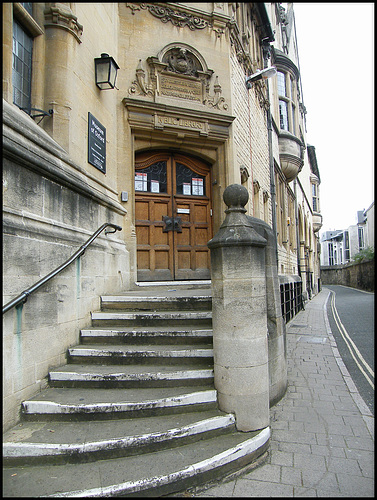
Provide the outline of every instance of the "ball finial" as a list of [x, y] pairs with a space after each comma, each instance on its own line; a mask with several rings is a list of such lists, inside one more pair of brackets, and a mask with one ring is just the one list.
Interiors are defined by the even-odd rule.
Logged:
[[249, 197], [249, 193], [245, 187], [239, 184], [232, 184], [227, 187], [224, 191], [223, 195], [223, 199], [228, 208], [244, 208], [244, 207], [248, 201]]

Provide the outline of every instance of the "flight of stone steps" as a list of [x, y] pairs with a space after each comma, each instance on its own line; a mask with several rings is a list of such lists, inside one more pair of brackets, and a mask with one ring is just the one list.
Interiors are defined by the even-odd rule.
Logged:
[[269, 442], [269, 429], [252, 433], [237, 432], [234, 415], [219, 411], [214, 386], [211, 317], [211, 286], [186, 283], [185, 285], [145, 286], [121, 295], [101, 297], [101, 311], [92, 313], [92, 326], [82, 330], [80, 344], [68, 350], [68, 364], [49, 372], [49, 387], [22, 405], [22, 421], [4, 435], [3, 456], [3, 494], [8, 497], [23, 496], [158, 496], [181, 491], [225, 475], [249, 464], [265, 453]]

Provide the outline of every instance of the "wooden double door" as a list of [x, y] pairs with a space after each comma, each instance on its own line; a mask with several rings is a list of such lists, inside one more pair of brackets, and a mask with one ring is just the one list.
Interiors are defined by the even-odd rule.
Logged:
[[181, 154], [161, 152], [150, 152], [137, 155], [135, 162], [135, 220], [137, 244], [137, 281], [150, 281], [210, 279], [210, 255], [207, 243], [212, 237], [212, 220], [210, 167], [201, 161]]

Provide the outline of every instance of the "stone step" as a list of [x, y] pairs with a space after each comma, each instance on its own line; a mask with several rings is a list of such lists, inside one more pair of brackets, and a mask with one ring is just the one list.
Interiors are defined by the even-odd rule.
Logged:
[[108, 365], [104, 366], [100, 365], [79, 364], [66, 365], [49, 372], [49, 382], [52, 387], [158, 387], [181, 386], [205, 385], [213, 382], [213, 362], [206, 368], [199, 368], [195, 369], [195, 366], [182, 370], [174, 370], [170, 367], [163, 365], [153, 365], [146, 367], [142, 365], [124, 365], [120, 366], [114, 365]]
[[51, 387], [46, 389], [34, 397], [22, 403], [22, 414], [24, 420], [66, 420], [70, 421], [84, 419], [88, 420], [130, 418], [134, 418], [192, 412], [203, 411], [217, 407], [217, 395], [212, 386], [207, 385], [198, 388], [186, 387], [168, 387], [115, 389], [111, 388], [61, 388]]
[[68, 364], [50, 371], [48, 388], [22, 404], [22, 422], [3, 436], [3, 490], [10, 496], [67, 496], [92, 497], [115, 496], [163, 496], [221, 477], [265, 457], [270, 437], [270, 428], [251, 433], [236, 432], [235, 416], [219, 411], [213, 377], [211, 293], [208, 284], [199, 290], [185, 282], [184, 286], [148, 286], [123, 294], [101, 297], [101, 311], [92, 313], [92, 327], [81, 330], [81, 344], [68, 349]]
[[183, 345], [179, 347], [172, 345], [161, 345], [157, 346], [141, 345], [134, 346], [102, 345], [79, 345], [73, 348], [68, 348], [68, 363], [103, 363], [112, 364], [140, 364], [163, 363], [167, 365], [177, 364], [181, 365], [194, 362], [197, 364], [204, 363], [207, 365], [213, 363], [213, 350], [210, 348], [201, 348], [198, 346]]
[[157, 290], [161, 289], [166, 290], [173, 288], [179, 291], [184, 291], [189, 290], [193, 293], [199, 290], [203, 290], [204, 289], [210, 291], [211, 289], [211, 280], [185, 280], [181, 281], [140, 281], [135, 283], [136, 289], [142, 291], [153, 290]]
[[144, 326], [139, 328], [135, 327], [122, 327], [102, 328], [98, 327], [81, 329], [80, 340], [83, 344], [92, 343], [118, 343], [136, 344], [148, 342], [150, 344], [165, 344], [170, 343], [176, 345], [184, 343], [187, 344], [205, 343], [212, 344], [213, 333], [211, 328], [198, 329], [172, 328], [160, 326], [159, 327], [153, 326], [148, 327]]
[[212, 298], [208, 295], [197, 295], [187, 294], [186, 296], [180, 295], [169, 295], [169, 291], [167, 291], [165, 296], [158, 296], [132, 295], [132, 292], [126, 293], [121, 295], [105, 296], [101, 296], [101, 310], [118, 309], [140, 311], [157, 310], [211, 310], [212, 306]]
[[44, 496], [65, 497], [144, 496], [160, 496], [181, 491], [185, 489], [226, 475], [256, 461], [258, 457], [263, 461], [269, 442], [271, 431], [267, 428], [253, 433], [233, 432], [192, 443], [185, 444], [179, 447], [108, 460], [100, 460], [92, 462], [58, 465], [45, 465], [9, 467], [4, 468], [3, 479], [3, 491], [7, 491], [7, 496], [21, 496], [37, 497]]
[[102, 311], [98, 312], [92, 312], [92, 326], [111, 325], [121, 325], [125, 323], [129, 326], [135, 325], [150, 326], [156, 326], [160, 324], [166, 324], [178, 326], [183, 324], [187, 325], [204, 325], [211, 326], [212, 316], [212, 311], [180, 311], [126, 312], [117, 312]]
[[224, 413], [217, 410], [197, 413], [187, 413], [135, 419], [88, 422], [72, 422], [46, 423], [26, 422], [6, 433], [3, 439], [3, 464], [7, 466], [14, 465], [32, 465], [38, 463], [81, 463], [85, 461], [101, 460], [143, 453], [180, 445], [208, 438], [235, 430], [235, 419], [233, 415]]

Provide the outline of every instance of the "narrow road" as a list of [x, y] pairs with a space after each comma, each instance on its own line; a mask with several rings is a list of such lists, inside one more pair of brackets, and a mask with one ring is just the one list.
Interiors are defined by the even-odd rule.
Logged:
[[366, 292], [352, 288], [339, 285], [325, 285], [323, 289], [328, 289], [332, 292], [327, 305], [327, 312], [331, 329], [337, 343], [340, 354], [361, 396], [374, 416], [374, 293]]

